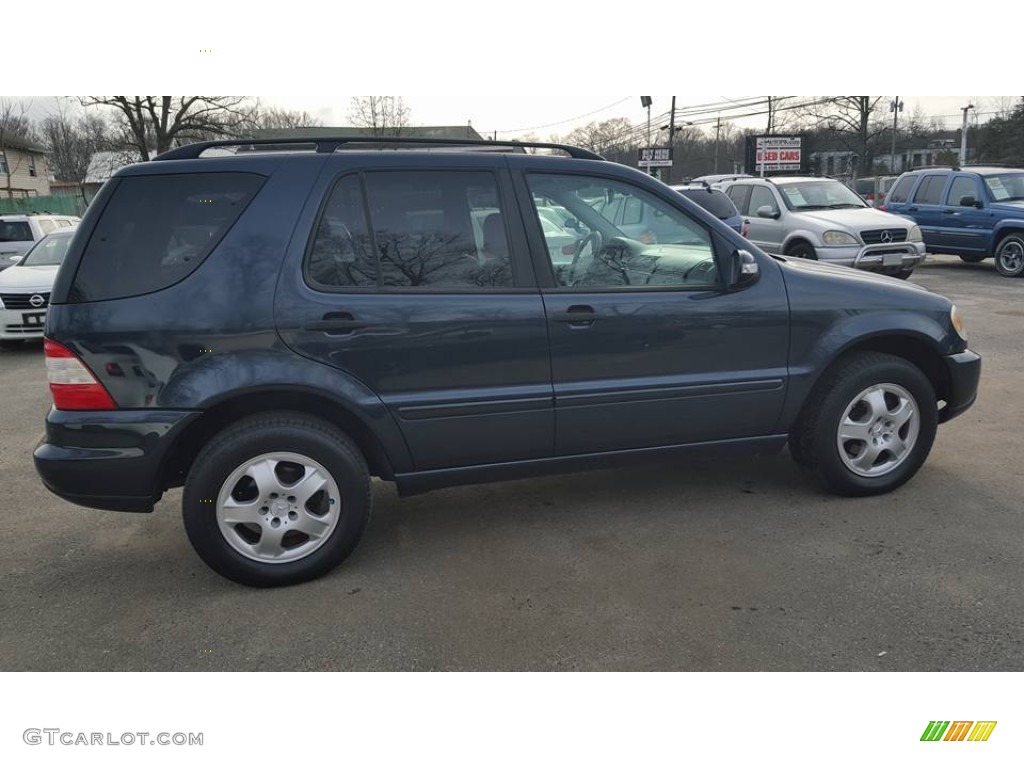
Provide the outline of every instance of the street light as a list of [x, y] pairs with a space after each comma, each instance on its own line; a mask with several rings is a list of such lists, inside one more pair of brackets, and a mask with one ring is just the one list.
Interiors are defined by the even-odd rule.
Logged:
[[967, 155], [967, 138], [968, 116], [968, 111], [975, 108], [973, 104], [969, 104], [962, 108], [963, 115], [959, 164], [961, 167], [966, 165]]
[[896, 158], [895, 154], [896, 150], [897, 122], [899, 112], [903, 111], [903, 103], [897, 95], [890, 103], [890, 111], [893, 112], [893, 129], [890, 160], [890, 170], [894, 175], [896, 172], [895, 166]]

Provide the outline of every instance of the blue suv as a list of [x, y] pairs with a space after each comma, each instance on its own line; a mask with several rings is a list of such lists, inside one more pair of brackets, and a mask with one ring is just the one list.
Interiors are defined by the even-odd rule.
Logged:
[[980, 167], [933, 167], [913, 170], [902, 175], [890, 193], [885, 206], [889, 212], [912, 218], [919, 225], [928, 251], [932, 253], [947, 253], [957, 255], [966, 262], [974, 263], [993, 256], [998, 273], [1009, 278], [1024, 276], [1024, 169]]
[[[895, 280], [801, 259], [767, 255], [707, 210], [648, 176], [582, 149], [556, 146], [568, 157], [532, 155], [494, 142], [459, 142], [458, 151], [416, 151], [445, 145], [436, 140], [323, 138], [315, 141], [211, 142], [183, 147], [114, 174], [90, 205], [57, 276], [45, 328], [44, 353], [53, 403], [34, 463], [47, 488], [77, 505], [150, 513], [166, 489], [182, 486], [183, 527], [202, 560], [229, 579], [256, 586], [286, 585], [323, 575], [350, 554], [368, 524], [375, 476], [394, 483], [400, 493], [656, 459], [729, 461], [728, 455], [783, 449], [831, 491], [858, 496], [887, 492], [907, 482], [924, 463], [940, 425], [968, 409], [976, 397], [981, 359], [968, 349], [962, 318], [948, 299]], [[576, 241], [541, 224], [551, 210], [584, 234]], [[635, 221], [657, 223], [656, 240], [633, 229]], [[619, 227], [612, 212], [620, 203], [630, 214]]]

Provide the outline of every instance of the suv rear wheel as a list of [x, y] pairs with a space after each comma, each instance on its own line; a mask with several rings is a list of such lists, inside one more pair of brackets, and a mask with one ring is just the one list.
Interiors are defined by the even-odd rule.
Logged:
[[300, 583], [323, 575], [341, 563], [354, 550], [368, 522], [371, 506], [370, 478], [365, 461], [356, 446], [334, 426], [302, 414], [274, 413], [245, 419], [219, 433], [196, 458], [184, 487], [183, 516], [186, 532], [197, 553], [212, 568], [228, 579], [251, 586], [266, 587]]
[[1024, 275], [1024, 233], [1015, 232], [1008, 235], [1001, 240], [996, 248], [995, 257], [996, 268], [1000, 275], [1008, 277], [1019, 277]]
[[826, 488], [841, 495], [864, 496], [888, 492], [907, 482], [918, 470], [929, 454], [937, 429], [937, 408], [934, 390], [928, 378], [915, 366], [899, 357], [878, 353], [862, 353], [848, 358], [826, 373], [810, 398], [790, 438], [798, 445], [792, 453], [799, 463], [812, 471]]

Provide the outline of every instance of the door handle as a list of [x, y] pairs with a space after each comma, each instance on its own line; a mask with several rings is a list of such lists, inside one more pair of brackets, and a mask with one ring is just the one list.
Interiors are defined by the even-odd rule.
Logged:
[[350, 312], [333, 312], [325, 314], [321, 320], [309, 322], [302, 327], [306, 330], [320, 331], [330, 335], [343, 335], [351, 333], [355, 330], [367, 327], [367, 323], [357, 320]]
[[915, 212], [919, 210], [918, 207], [914, 206], [910, 206], [907, 210], [913, 212]]
[[550, 314], [550, 319], [555, 322], [567, 322], [571, 327], [578, 328], [586, 328], [591, 327], [594, 323], [596, 318], [596, 314], [592, 306], [586, 305], [574, 305], [569, 307], [565, 312], [555, 312]]
[[957, 213], [955, 210], [951, 209], [943, 209], [942, 212], [944, 214], [951, 214], [955, 215]]

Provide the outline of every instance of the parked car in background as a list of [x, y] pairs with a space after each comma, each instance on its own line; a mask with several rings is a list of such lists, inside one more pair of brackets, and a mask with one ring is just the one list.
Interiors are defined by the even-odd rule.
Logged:
[[0, 271], [8, 268], [16, 262], [37, 242], [50, 233], [75, 227], [80, 221], [79, 217], [55, 215], [13, 214], [11, 215], [0, 215]]
[[74, 229], [66, 229], [46, 236], [35, 244], [16, 264], [0, 274], [0, 342], [8, 346], [26, 340], [42, 338], [52, 288], [58, 269], [63, 261], [74, 233]]
[[671, 185], [673, 189], [705, 209], [743, 236], [747, 235], [747, 226], [732, 200], [725, 193], [706, 184], [691, 183], [693, 184]]
[[823, 177], [771, 177], [743, 179], [718, 185], [728, 194], [743, 216], [748, 228], [747, 238], [768, 252], [833, 263], [906, 279], [925, 258], [925, 248], [919, 228], [911, 220], [868, 207], [849, 187], [836, 180]]
[[853, 181], [852, 188], [869, 206], [883, 210], [886, 196], [899, 176], [871, 176], [859, 178]]
[[[54, 285], [43, 350], [53, 403], [33, 459], [48, 489], [86, 507], [149, 513], [167, 489], [184, 485], [181, 506], [185, 531], [200, 557], [221, 575], [252, 586], [279, 586], [323, 576], [352, 553], [368, 524], [376, 476], [395, 483], [400, 494], [642, 460], [676, 461], [671, 473], [686, 471], [689, 461], [736, 461], [727, 455], [781, 450], [788, 442], [793, 458], [832, 492], [855, 496], [885, 493], [908, 482], [927, 459], [939, 425], [967, 410], [975, 399], [981, 364], [967, 346], [962, 317], [949, 299], [898, 281], [763, 252], [708, 211], [649, 176], [580, 148], [563, 147], [566, 157], [494, 152], [497, 142], [463, 142], [448, 152], [416, 151], [416, 139], [381, 139], [388, 150], [347, 149], [349, 138], [294, 141], [295, 150], [241, 151], [237, 156], [205, 157], [206, 149], [236, 146], [230, 142], [195, 143], [119, 171], [103, 186], [72, 243]], [[537, 210], [554, 202], [589, 229], [566, 266], [552, 256]], [[627, 221], [658, 224], [658, 242], [646, 242], [624, 230]]]
[[710, 184], [719, 184], [723, 182], [742, 179], [755, 178], [748, 174], [733, 174], [715, 174], [700, 176], [689, 180], [685, 183]]
[[993, 256], [998, 273], [1007, 277], [1024, 277], [1024, 169], [967, 166], [946, 168], [934, 167], [914, 170], [900, 176], [886, 203], [886, 209], [914, 220], [920, 228], [929, 252], [958, 255], [964, 262], [975, 263]]

